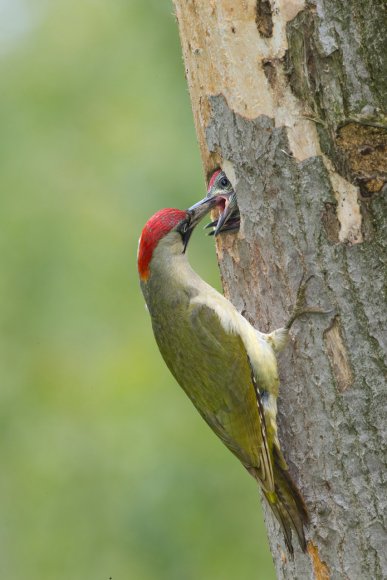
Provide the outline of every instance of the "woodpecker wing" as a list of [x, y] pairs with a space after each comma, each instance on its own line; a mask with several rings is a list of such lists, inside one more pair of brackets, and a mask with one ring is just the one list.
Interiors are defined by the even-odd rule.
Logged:
[[201, 349], [197, 354], [202, 363], [202, 375], [199, 368], [196, 379], [201, 385], [195, 388], [190, 381], [179, 381], [205, 420], [224, 443], [241, 461], [250, 472], [259, 479], [264, 489], [270, 492], [274, 490], [273, 466], [259, 391], [259, 385], [248, 356], [246, 349], [240, 336], [225, 328], [216, 311], [205, 303], [191, 303], [190, 319], [194, 332], [195, 340], [191, 347]]

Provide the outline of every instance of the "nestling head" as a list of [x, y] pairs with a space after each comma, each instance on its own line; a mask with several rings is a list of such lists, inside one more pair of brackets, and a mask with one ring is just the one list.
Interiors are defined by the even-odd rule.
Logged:
[[207, 192], [207, 196], [220, 196], [224, 195], [228, 196], [233, 193], [233, 187], [231, 183], [223, 170], [219, 169], [213, 173], [209, 182]]
[[212, 175], [209, 181], [206, 197], [190, 208], [190, 210], [197, 210], [203, 204], [207, 204], [209, 199], [213, 199], [212, 207], [216, 207], [219, 213], [218, 219], [211, 223], [206, 227], [214, 227], [214, 229], [210, 234], [215, 236], [224, 231], [238, 231], [240, 224], [240, 217], [237, 202], [236, 194], [230, 181], [223, 170], [217, 169]]

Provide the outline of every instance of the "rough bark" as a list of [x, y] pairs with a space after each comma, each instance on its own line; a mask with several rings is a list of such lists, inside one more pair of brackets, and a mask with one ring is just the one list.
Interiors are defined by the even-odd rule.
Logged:
[[282, 390], [279, 399], [280, 439], [292, 474], [305, 497], [313, 520], [308, 533], [308, 556], [297, 550], [293, 563], [287, 558], [280, 530], [268, 512], [265, 519], [278, 578], [319, 578], [378, 579], [387, 577], [386, 481], [386, 253], [387, 125], [386, 121], [387, 57], [386, 36], [387, 6], [383, 0], [316, 0], [312, 3], [301, 0], [175, 0], [187, 77], [202, 158], [207, 175], [220, 164], [236, 187], [242, 222], [239, 234], [220, 236], [217, 249], [225, 293], [245, 316], [263, 332], [282, 326], [290, 310], [303, 271], [316, 274], [307, 294], [311, 304], [335, 309], [330, 316], [305, 317], [294, 326], [293, 341], [280, 360]]

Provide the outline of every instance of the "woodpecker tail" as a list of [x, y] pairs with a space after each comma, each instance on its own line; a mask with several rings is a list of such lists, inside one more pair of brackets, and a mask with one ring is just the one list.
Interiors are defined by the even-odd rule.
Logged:
[[309, 518], [306, 506], [300, 493], [290, 476], [282, 456], [281, 452], [273, 447], [275, 493], [269, 493], [263, 492], [273, 512], [280, 524], [284, 535], [285, 542], [292, 558], [294, 553], [292, 542], [292, 530], [294, 530], [298, 538], [301, 549], [305, 552], [307, 548], [304, 530], [304, 526], [308, 526]]

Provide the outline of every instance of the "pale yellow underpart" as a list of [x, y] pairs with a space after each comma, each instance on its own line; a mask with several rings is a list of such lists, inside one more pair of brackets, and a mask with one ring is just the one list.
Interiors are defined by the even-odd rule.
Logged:
[[272, 392], [276, 395], [278, 394], [278, 381], [277, 364], [273, 347], [271, 343], [267, 339], [268, 335], [262, 333], [253, 328], [250, 324], [235, 308], [231, 303], [220, 294], [210, 287], [212, 291], [206, 292], [205, 297], [201, 294], [191, 300], [191, 304], [204, 304], [216, 313], [225, 331], [230, 334], [239, 335], [243, 343], [257, 379], [258, 385], [262, 381], [266, 385], [270, 384], [272, 388]]
[[274, 444], [279, 448], [276, 417], [277, 413], [277, 400], [279, 389], [279, 380], [275, 353], [283, 349], [286, 344], [289, 332], [283, 328], [277, 330], [269, 334], [265, 334], [254, 328], [250, 324], [235, 308], [232, 304], [215, 290], [209, 287], [214, 292], [206, 292], [204, 300], [202, 294], [190, 300], [191, 304], [204, 304], [212, 309], [218, 316], [224, 330], [228, 333], [240, 336], [244, 345], [255, 375], [258, 387], [264, 385], [264, 389], [268, 391], [268, 396], [264, 398], [265, 417], [270, 423], [266, 428], [271, 428]]

